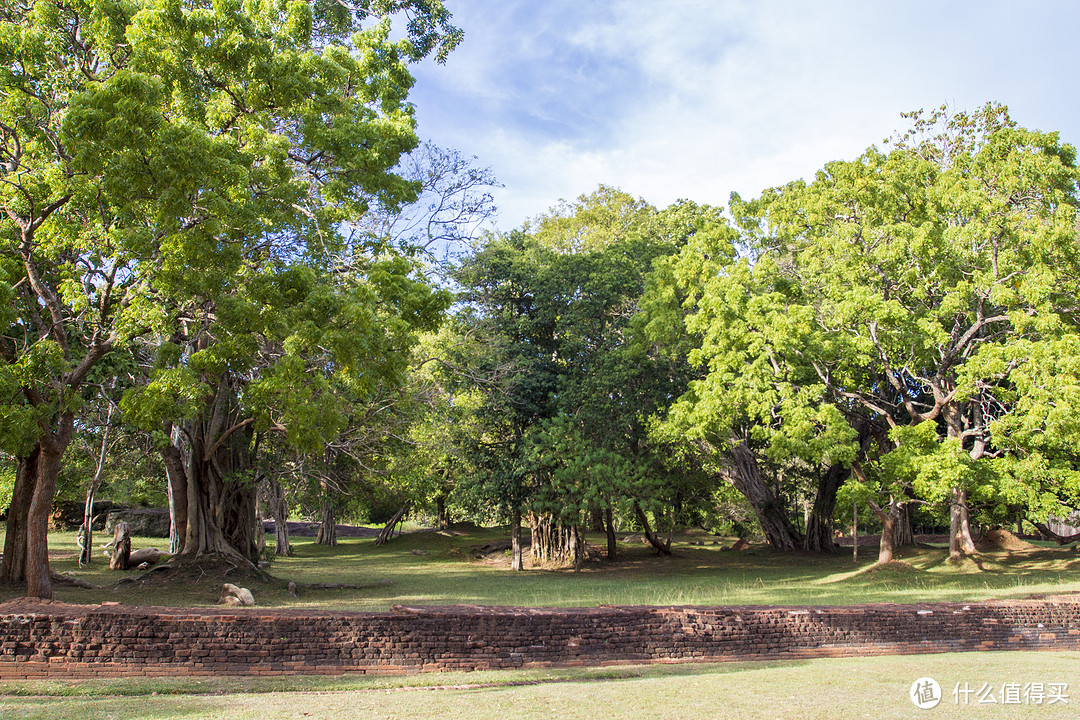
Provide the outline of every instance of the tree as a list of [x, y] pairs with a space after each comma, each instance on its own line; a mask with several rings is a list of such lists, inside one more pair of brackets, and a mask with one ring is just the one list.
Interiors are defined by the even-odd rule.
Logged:
[[[716, 416], [715, 407], [746, 410], [761, 423], [766, 414], [784, 438], [806, 421], [821, 426], [811, 436], [839, 463], [849, 463], [886, 497], [876, 505], [897, 507], [912, 498], [951, 505], [952, 555], [973, 551], [967, 521], [971, 499], [989, 507], [1017, 498], [1018, 477], [1038, 475], [1034, 468], [1048, 462], [1049, 443], [1007, 433], [1007, 428], [1044, 422], [1048, 409], [1032, 379], [1046, 374], [1035, 366], [1061, 349], [1076, 327], [1078, 260], [1075, 229], [1077, 197], [1075, 152], [1052, 134], [1018, 128], [1002, 107], [990, 105], [975, 113], [913, 115], [913, 131], [897, 139], [888, 153], [873, 147], [855, 161], [829, 163], [811, 183], [794, 182], [747, 203], [733, 196], [732, 209], [739, 221], [749, 257], [735, 260], [735, 239], [726, 244], [727, 260], [709, 268], [687, 256], [683, 278], [694, 299], [687, 327], [701, 343], [693, 357], [706, 372], [676, 409], [690, 419]], [[1070, 474], [1069, 459], [1056, 454], [1055, 472]], [[747, 389], [737, 400], [731, 395], [739, 386]]]
[[[29, 595], [50, 597], [46, 521], [63, 455], [70, 444], [88, 374], [108, 352], [138, 336], [170, 337], [181, 327], [195, 328], [229, 312], [228, 301], [258, 275], [309, 252], [336, 251], [338, 223], [363, 213], [373, 197], [389, 203], [414, 196], [416, 187], [391, 172], [399, 157], [417, 144], [407, 93], [412, 81], [406, 65], [432, 52], [441, 58], [461, 37], [438, 0], [246, 3], [156, 2], [109, 3], [36, 0], [0, 9], [0, 231], [6, 239], [2, 258], [3, 340], [0, 344], [4, 447], [19, 456], [19, 499], [7, 527], [12, 546], [26, 549], [4, 557], [3, 579], [18, 581], [25, 575]], [[205, 422], [221, 422], [235, 410], [229, 387], [219, 384], [210, 390], [220, 413]], [[203, 451], [241, 445], [255, 429], [246, 424], [228, 436], [218, 435]], [[391, 14], [407, 17], [406, 37], [390, 40]], [[195, 507], [189, 507], [189, 527], [199, 517]]]
[[631, 320], [653, 259], [675, 251], [711, 211], [686, 203], [661, 211], [616, 190], [602, 187], [595, 193], [564, 205], [517, 232], [490, 238], [477, 254], [465, 260], [457, 277], [487, 344], [474, 373], [479, 377], [499, 375], [500, 381], [476, 385], [483, 398], [478, 413], [483, 430], [473, 464], [487, 471], [481, 475], [482, 495], [493, 499], [509, 517], [514, 534], [522, 518], [531, 524], [533, 561], [580, 564], [584, 550], [582, 532], [587, 518], [602, 517], [598, 523], [614, 538], [612, 516], [615, 511], [645, 519], [644, 509], [659, 509], [675, 491], [655, 445], [649, 441], [645, 421], [679, 384], [679, 375], [663, 356], [651, 356], [630, 343]]

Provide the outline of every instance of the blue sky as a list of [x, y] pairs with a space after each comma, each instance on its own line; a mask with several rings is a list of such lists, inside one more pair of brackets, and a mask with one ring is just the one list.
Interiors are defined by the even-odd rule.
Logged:
[[901, 112], [945, 104], [970, 111], [991, 100], [1008, 105], [1014, 119], [1026, 127], [1059, 131], [1064, 141], [1080, 145], [1080, 37], [1080, 3], [1071, 0], [983, 1], [767, 0], [445, 0], [466, 38], [444, 65], [426, 64], [417, 68], [414, 94], [421, 137], [478, 158], [477, 165], [490, 167], [504, 187], [496, 192], [500, 229], [509, 230], [564, 199], [572, 199], [607, 183], [662, 207], [682, 198], [723, 206], [732, 190], [751, 198], [765, 188], [811, 175], [830, 160], [849, 159], [905, 127]]

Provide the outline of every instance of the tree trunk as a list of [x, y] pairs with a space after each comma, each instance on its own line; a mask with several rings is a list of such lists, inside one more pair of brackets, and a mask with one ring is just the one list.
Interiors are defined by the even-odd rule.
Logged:
[[523, 570], [522, 540], [521, 535], [522, 518], [520, 509], [515, 508], [512, 514], [511, 525], [511, 546], [512, 552], [511, 569], [515, 571], [519, 571]]
[[642, 527], [647, 541], [661, 554], [666, 555], [670, 555], [671, 537], [665, 542], [660, 539], [653, 531], [646, 515], [635, 501], [634, 506], [635, 515]]
[[130, 567], [131, 547], [131, 543], [128, 526], [126, 522], [121, 521], [116, 524], [114, 528], [114, 534], [112, 543], [112, 555], [110, 559], [110, 569], [115, 570], [126, 570]]
[[588, 530], [591, 532], [604, 532], [605, 528], [604, 509], [598, 507], [594, 507], [589, 510], [588, 516], [589, 518]]
[[531, 533], [530, 555], [533, 566], [548, 565], [572, 565], [579, 569], [584, 559], [585, 542], [578, 525], [562, 525], [549, 515], [530, 515], [529, 521]]
[[891, 500], [887, 510], [881, 508], [870, 500], [870, 507], [882, 524], [882, 530], [879, 545], [879, 556], [877, 561], [879, 565], [893, 561], [896, 547], [896, 532], [897, 524], [903, 513], [903, 506]]
[[803, 544], [802, 538], [791, 522], [783, 502], [772, 487], [761, 478], [759, 468], [753, 453], [744, 442], [739, 442], [734, 445], [730, 459], [731, 470], [729, 477], [732, 483], [749, 501], [759, 522], [767, 543], [775, 549], [789, 552], [799, 549]]
[[161, 452], [166, 473], [170, 520], [169, 553], [175, 555], [183, 552], [186, 537], [188, 521], [188, 480], [180, 430], [171, 423], [165, 423], [163, 428], [166, 436], [170, 438], [170, 442], [161, 448]]
[[57, 478], [61, 467], [62, 457], [69, 443], [74, 423], [74, 416], [67, 412], [60, 421], [62, 431], [38, 442], [41, 448], [37, 464], [37, 474], [26, 522], [26, 568], [27, 596], [45, 599], [52, 599], [52, 589], [48, 553], [48, 538], [49, 518], [55, 493]]
[[950, 513], [950, 560], [956, 560], [965, 555], [970, 555], [976, 552], [970, 531], [966, 490], [958, 487], [954, 489]]
[[336, 520], [333, 503], [331, 499], [324, 497], [321, 504], [320, 525], [316, 539], [316, 543], [332, 547], [337, 545], [336, 528]]
[[409, 510], [409, 505], [405, 505], [398, 510], [390, 520], [386, 524], [380, 532], [375, 541], [376, 546], [384, 544], [389, 541], [392, 537], [394, 529], [398, 524], [402, 522]]
[[187, 556], [222, 555], [254, 563], [258, 563], [257, 524], [257, 487], [252, 475], [253, 460], [257, 451], [251, 427], [252, 420], [237, 421], [235, 392], [223, 381], [219, 387], [207, 417], [193, 423], [188, 433], [191, 445], [187, 473], [187, 527], [182, 554]]
[[819, 475], [818, 487], [812, 508], [808, 514], [803, 548], [815, 552], [835, 552], [836, 548], [833, 537], [833, 518], [838, 490], [850, 476], [851, 472], [850, 466], [833, 465], [825, 472]]
[[283, 490], [279, 482], [273, 478], [266, 478], [261, 485], [261, 496], [267, 513], [273, 518], [275, 526], [275, 555], [282, 556], [291, 556], [292, 552], [287, 523], [288, 509]]
[[15, 585], [24, 583], [26, 579], [27, 537], [27, 521], [37, 475], [37, 467], [40, 454], [40, 445], [36, 444], [25, 457], [17, 457], [16, 477], [12, 498], [7, 517], [4, 550], [0, 570], [0, 582]]
[[448, 530], [450, 526], [450, 520], [446, 505], [447, 495], [443, 493], [436, 496], [436, 528], [443, 531]]
[[896, 544], [895, 538], [896, 528], [898, 519], [894, 514], [888, 513], [882, 519], [882, 530], [879, 545], [879, 551], [878, 564], [884, 564], [893, 561]]
[[914, 505], [911, 503], [904, 503], [901, 507], [901, 511], [897, 522], [895, 534], [896, 548], [915, 546], [914, 521]]
[[617, 558], [617, 540], [613, 520], [613, 512], [610, 506], [604, 509], [604, 523], [606, 532], [607, 546], [607, 554], [606, 556], [608, 561], [615, 561]]

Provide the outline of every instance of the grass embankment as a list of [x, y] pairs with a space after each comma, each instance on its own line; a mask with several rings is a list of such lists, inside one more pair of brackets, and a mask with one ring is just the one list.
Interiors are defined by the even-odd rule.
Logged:
[[[1075, 719], [1080, 701], [1080, 653], [1016, 653], [1012, 652], [705, 665], [670, 665], [425, 675], [390, 678], [311, 678], [96, 681], [92, 683], [33, 682], [0, 683], [0, 714], [5, 718], [46, 718], [64, 720], [201, 718], [271, 720], [282, 718], [467, 718], [471, 720], [548, 718], [602, 720], [609, 718], [706, 718], [751, 720], [755, 718], [890, 719], [920, 717]], [[918, 710], [908, 697], [912, 682], [923, 677], [932, 677], [941, 685], [942, 702], [932, 710]], [[1050, 684], [1066, 683], [1067, 703], [1034, 702], [1030, 684], [1043, 684], [1044, 695]], [[1005, 683], [1016, 684], [1020, 693], [1017, 704], [1001, 704]], [[998, 702], [979, 704], [975, 693], [987, 685]]]
[[[425, 605], [462, 604], [543, 606], [585, 606], [601, 604], [698, 605], [748, 604], [837, 605], [873, 602], [972, 601], [1080, 591], [1080, 554], [1070, 548], [1044, 547], [984, 553], [957, 566], [947, 562], [947, 549], [934, 547], [907, 548], [901, 555], [904, 565], [874, 569], [875, 554], [862, 547], [857, 565], [848, 552], [829, 556], [773, 553], [761, 546], [745, 552], [723, 549], [731, 542], [697, 533], [676, 541], [672, 557], [659, 557], [639, 542], [622, 543], [618, 562], [590, 561], [582, 571], [538, 569], [515, 573], [508, 570], [508, 559], [502, 552], [475, 560], [475, 548], [508, 537], [505, 529], [487, 529], [447, 535], [429, 531], [406, 534], [379, 548], [369, 539], [345, 539], [334, 549], [315, 544], [311, 538], [296, 538], [293, 557], [275, 559], [269, 571], [284, 582], [269, 584], [249, 583], [259, 605], [317, 607], [338, 610], [388, 610], [394, 604]], [[221, 578], [191, 576], [181, 583], [113, 586], [118, 578], [140, 574], [108, 571], [107, 560], [99, 555], [91, 569], [78, 569], [74, 533], [50, 534], [53, 568], [105, 587], [99, 590], [57, 587], [55, 599], [78, 603], [121, 601], [127, 604], [193, 606], [216, 603]], [[362, 586], [356, 589], [304, 590], [304, 583], [337, 583]], [[302, 586], [298, 598], [289, 595], [284, 583], [291, 580]], [[136, 538], [133, 547], [160, 545], [163, 540]], [[18, 594], [0, 590], [0, 601]]]

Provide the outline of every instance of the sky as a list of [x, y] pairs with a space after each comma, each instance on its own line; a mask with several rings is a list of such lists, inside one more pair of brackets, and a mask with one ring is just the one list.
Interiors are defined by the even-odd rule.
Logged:
[[1080, 146], [1079, 43], [1080, 3], [1073, 0], [892, 0], [444, 0], [466, 38], [442, 66], [429, 61], [417, 67], [413, 95], [421, 138], [474, 157], [476, 166], [489, 168], [503, 186], [495, 191], [498, 230], [510, 230], [556, 205], [609, 184], [662, 208], [682, 198], [723, 207], [733, 191], [747, 198], [799, 178], [809, 178], [828, 161], [850, 159], [908, 126], [900, 113], [947, 104], [954, 110], [975, 110], [991, 100], [1008, 106], [1014, 120], [1028, 128], [1059, 132], [1064, 141]]

